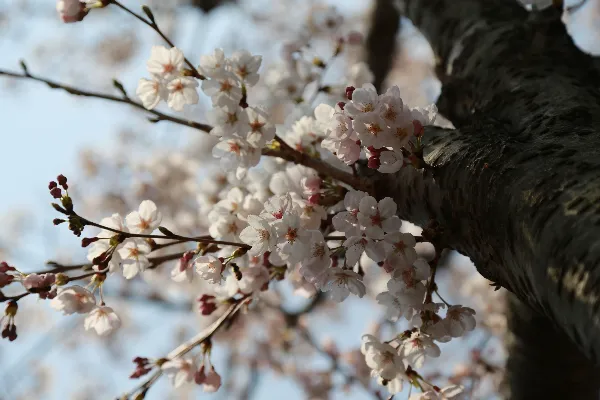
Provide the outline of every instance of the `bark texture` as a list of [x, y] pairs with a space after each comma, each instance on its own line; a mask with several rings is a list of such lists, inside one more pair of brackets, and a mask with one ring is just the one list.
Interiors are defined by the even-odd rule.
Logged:
[[402, 218], [422, 223], [434, 218], [444, 226], [443, 243], [470, 257], [482, 275], [510, 290], [521, 301], [512, 303], [511, 325], [513, 334], [508, 369], [509, 399], [551, 398], [598, 399], [600, 371], [596, 366], [600, 357], [600, 75], [593, 58], [576, 48], [560, 20], [560, 13], [553, 8], [531, 15], [514, 0], [405, 0], [406, 14], [427, 37], [438, 57], [445, 75], [438, 105], [441, 113], [454, 123], [456, 130], [430, 129], [426, 130], [425, 159], [433, 172], [423, 174], [407, 167], [394, 176], [375, 175], [377, 196], [391, 196], [397, 201]]
[[400, 27], [400, 13], [393, 0], [376, 0], [371, 18], [371, 25], [369, 33], [366, 39], [367, 61], [374, 75], [374, 85], [379, 92], [392, 64], [396, 48], [396, 37]]

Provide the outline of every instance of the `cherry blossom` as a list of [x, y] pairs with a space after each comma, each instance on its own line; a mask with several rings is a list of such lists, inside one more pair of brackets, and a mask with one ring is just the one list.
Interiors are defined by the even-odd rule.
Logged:
[[471, 331], [475, 328], [476, 322], [474, 317], [475, 313], [473, 309], [459, 305], [449, 306], [444, 322], [448, 333], [453, 337], [458, 337], [463, 336], [466, 332]]
[[330, 250], [325, 241], [323, 235], [320, 231], [315, 230], [311, 232], [311, 237], [306, 259], [302, 261], [302, 264], [299, 271], [306, 280], [319, 288], [323, 287], [329, 277], [327, 268], [328, 269], [331, 263]]
[[219, 240], [230, 241], [237, 241], [241, 232], [247, 225], [247, 223], [236, 216], [232, 215], [227, 216], [221, 216], [215, 221], [210, 225], [209, 230], [210, 235], [214, 238]]
[[378, 94], [375, 88], [372, 84], [366, 83], [362, 87], [355, 90], [352, 95], [352, 101], [346, 104], [344, 111], [348, 116], [355, 118], [361, 115], [361, 118], [374, 117], [383, 110], [383, 104], [380, 103]]
[[201, 55], [200, 60], [199, 71], [205, 76], [210, 78], [214, 78], [219, 77], [225, 75], [227, 64], [228, 66], [228, 61], [225, 57], [224, 52], [221, 48], [216, 48], [212, 55]]
[[184, 61], [184, 55], [177, 47], [168, 48], [161, 46], [152, 46], [151, 53], [149, 60], [147, 62], [147, 70], [153, 75], [161, 79], [170, 80], [174, 78], [179, 74], [183, 67]]
[[248, 294], [259, 291], [268, 283], [270, 278], [268, 269], [261, 265], [257, 265], [242, 269], [242, 279], [238, 283], [238, 287], [241, 292]]
[[416, 368], [420, 368], [423, 366], [426, 356], [434, 358], [439, 357], [441, 353], [440, 348], [433, 342], [432, 338], [425, 334], [417, 331], [412, 333], [410, 337], [402, 342], [402, 344], [399, 350], [399, 354], [404, 358], [411, 367]]
[[366, 288], [362, 280], [362, 276], [353, 271], [334, 267], [336, 268], [331, 268], [326, 272], [328, 273], [327, 280], [322, 290], [330, 293], [329, 296], [333, 301], [341, 302], [345, 300], [348, 296], [351, 293], [361, 298], [366, 294]]
[[257, 55], [253, 56], [246, 50], [240, 50], [233, 53], [230, 58], [230, 64], [232, 71], [239, 79], [243, 81], [245, 85], [250, 87], [255, 85], [259, 79], [258, 70], [260, 67], [262, 60], [262, 56]]
[[167, 84], [168, 96], [167, 103], [169, 107], [176, 111], [183, 111], [185, 105], [197, 104], [199, 99], [196, 87], [198, 87], [198, 83], [194, 78], [188, 77], [181, 77], [172, 80]]
[[208, 393], [212, 393], [217, 391], [221, 386], [222, 381], [220, 375], [218, 374], [213, 366], [212, 365], [202, 384], [203, 391]]
[[404, 157], [402, 153], [398, 151], [392, 150], [386, 150], [381, 152], [379, 156], [380, 166], [377, 170], [382, 173], [394, 173], [399, 171], [403, 167], [404, 163]]
[[222, 262], [217, 258], [211, 255], [197, 257], [194, 262], [196, 270], [200, 277], [206, 281], [211, 284], [215, 284], [220, 283], [223, 266]]
[[25, 278], [22, 283], [25, 289], [29, 291], [37, 289], [41, 289], [50, 288], [54, 284], [55, 280], [55, 276], [53, 273], [39, 274], [33, 273], [28, 275]]
[[386, 343], [381, 343], [378, 339], [371, 335], [363, 335], [362, 340], [361, 351], [365, 357], [366, 364], [372, 370], [372, 374], [381, 378], [388, 382], [386, 386], [391, 394], [399, 393], [402, 389], [403, 381], [408, 379], [405, 370], [404, 362], [395, 349], [390, 345]]
[[248, 120], [248, 116], [245, 110], [236, 103], [231, 102], [220, 107], [216, 107], [209, 111], [207, 117], [208, 121], [213, 125], [213, 129], [211, 130], [211, 134], [220, 137], [228, 138], [241, 137], [239, 132], [243, 132], [245, 127], [249, 124]]
[[213, 106], [220, 107], [234, 103], [235, 104], [239, 103], [242, 98], [242, 93], [240, 83], [237, 77], [232, 73], [227, 71], [212, 79], [203, 81], [201, 87], [205, 94], [211, 97]]
[[343, 245], [346, 249], [345, 257], [347, 266], [354, 266], [359, 260], [364, 251], [370, 259], [376, 262], [382, 261], [385, 257], [385, 251], [382, 243], [378, 241], [375, 241], [365, 236], [352, 236], [344, 241]]
[[172, 360], [170, 360], [161, 365], [161, 369], [170, 380], [174, 388], [178, 388], [182, 386], [186, 383], [190, 383], [194, 381], [194, 375], [196, 371], [196, 367], [191, 359], [184, 358], [179, 358]]
[[295, 213], [286, 213], [276, 225], [276, 229], [278, 241], [278, 247], [282, 254], [289, 258], [289, 262], [296, 262], [302, 260], [305, 256], [306, 251], [310, 237], [310, 233], [301, 227], [301, 221], [299, 215]]
[[111, 307], [105, 306], [100, 306], [93, 309], [85, 319], [84, 322], [84, 328], [87, 330], [94, 329], [99, 336], [106, 336], [121, 327], [121, 320]]
[[156, 78], [151, 79], [141, 78], [139, 81], [136, 91], [137, 96], [141, 100], [143, 105], [146, 109], [151, 110], [155, 108], [159, 104], [161, 100], [167, 100], [168, 96], [167, 90], [165, 85], [161, 81]]
[[126, 220], [127, 226], [132, 233], [147, 234], [152, 233], [160, 224], [162, 220], [162, 215], [155, 204], [155, 203], [150, 200], [144, 200], [140, 205], [138, 211], [132, 212], [126, 216]]
[[185, 253], [178, 261], [178, 262], [171, 272], [171, 279], [176, 282], [181, 282], [186, 281], [191, 282], [193, 278], [192, 260], [195, 253], [191, 251]]
[[252, 147], [261, 148], [268, 142], [274, 139], [275, 133], [275, 128], [269, 121], [269, 116], [263, 109], [248, 107], [246, 110], [248, 124], [245, 128], [247, 132], [246, 140]]
[[357, 216], [358, 215], [360, 202], [364, 197], [369, 195], [365, 192], [352, 190], [349, 190], [344, 197], [344, 206], [346, 210], [338, 213], [333, 217], [332, 222], [335, 229], [344, 233], [348, 236], [358, 236], [360, 229]]
[[383, 241], [387, 253], [395, 255], [393, 259], [397, 267], [411, 265], [417, 260], [417, 254], [415, 249], [416, 241], [414, 236], [409, 233], [393, 232], [385, 234]]
[[285, 213], [292, 210], [292, 201], [291, 197], [289, 193], [283, 195], [277, 196], [273, 196], [267, 200], [264, 204], [264, 212], [260, 216], [265, 219], [271, 222], [282, 219]]
[[365, 229], [365, 233], [369, 238], [376, 239], [384, 239], [384, 232], [393, 232], [398, 231], [401, 225], [401, 221], [396, 215], [396, 204], [391, 198], [387, 197], [377, 202], [372, 196], [367, 196], [361, 199], [357, 216], [359, 222]]
[[63, 22], [68, 23], [77, 22], [83, 20], [87, 13], [85, 9], [85, 4], [77, 0], [58, 0], [56, 5], [56, 9], [60, 17]]
[[261, 255], [268, 251], [274, 251], [277, 243], [277, 236], [275, 230], [268, 221], [258, 216], [253, 215], [249, 215], [247, 219], [249, 226], [243, 229], [240, 234], [240, 238], [243, 242], [252, 246], [252, 247], [247, 253], [251, 255]]
[[151, 247], [145, 240], [138, 238], [129, 238], [124, 242], [122, 247], [117, 251], [122, 259], [123, 274], [126, 279], [130, 279], [136, 276], [140, 272], [144, 271], [150, 264], [147, 256], [151, 251]]
[[80, 286], [74, 285], [67, 287], [59, 287], [57, 291], [57, 296], [50, 301], [50, 306], [54, 309], [61, 312], [65, 315], [70, 315], [75, 313], [86, 314], [96, 307], [96, 300], [92, 292]]

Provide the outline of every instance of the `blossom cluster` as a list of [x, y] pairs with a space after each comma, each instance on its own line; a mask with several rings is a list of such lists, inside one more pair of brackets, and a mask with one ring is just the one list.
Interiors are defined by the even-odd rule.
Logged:
[[146, 269], [150, 264], [148, 256], [152, 250], [151, 245], [141, 237], [129, 237], [123, 240], [117, 240], [119, 232], [135, 234], [151, 234], [160, 224], [163, 216], [152, 200], [145, 200], [140, 205], [138, 210], [130, 213], [124, 219], [118, 212], [100, 221], [100, 225], [104, 227], [96, 237], [84, 241], [85, 245], [91, 243], [89, 247], [87, 257], [94, 265], [95, 270], [105, 272], [114, 272], [122, 265], [124, 278], [130, 279]]
[[403, 103], [398, 86], [391, 87], [383, 95], [378, 95], [375, 87], [371, 84], [364, 84], [361, 88], [347, 87], [346, 92], [349, 102], [341, 102], [334, 108], [324, 104], [315, 109], [315, 115], [319, 121], [325, 124], [327, 136], [321, 143], [322, 147], [330, 151], [346, 164], [351, 165], [358, 161], [363, 149], [368, 157], [368, 166], [383, 173], [395, 173], [404, 165], [404, 152], [410, 151], [416, 146], [410, 139], [419, 139], [424, 133], [423, 127], [434, 123], [437, 111], [435, 104], [425, 108], [410, 108]]

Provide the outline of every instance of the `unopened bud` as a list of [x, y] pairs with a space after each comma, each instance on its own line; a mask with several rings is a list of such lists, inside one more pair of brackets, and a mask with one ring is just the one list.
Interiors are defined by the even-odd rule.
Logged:
[[57, 183], [54, 181], [50, 181], [48, 187], [49, 190], [51, 190], [57, 187]]
[[355, 91], [355, 87], [353, 86], [347, 86], [345, 90], [346, 98], [347, 96], [348, 100], [352, 100], [353, 92]]
[[14, 317], [17, 313], [18, 309], [18, 305], [17, 302], [13, 301], [10, 301], [7, 305], [6, 309], [5, 310], [5, 315]]
[[232, 258], [236, 258], [240, 257], [244, 255], [248, 252], [248, 248], [242, 247], [238, 247], [232, 254]]
[[368, 168], [374, 169], [378, 169], [380, 166], [380, 160], [378, 156], [373, 156], [368, 159]]
[[56, 199], [60, 199], [62, 196], [62, 192], [60, 188], [56, 187], [54, 187], [54, 188], [50, 190], [50, 194]]
[[57, 286], [63, 286], [68, 283], [70, 278], [66, 274], [62, 273], [57, 273], [55, 276], [55, 282]]
[[57, 179], [58, 184], [60, 185], [66, 190], [68, 189], [67, 180], [67, 178], [63, 175], [62, 174], [58, 176]]
[[341, 101], [337, 103], [337, 106], [343, 111], [345, 107], [346, 102], [345, 104], [345, 102], [341, 102]]
[[94, 237], [90, 238], [83, 238], [81, 242], [81, 246], [84, 247], [84, 248], [89, 246], [90, 244], [95, 242], [99, 240], [99, 238], [97, 237]]

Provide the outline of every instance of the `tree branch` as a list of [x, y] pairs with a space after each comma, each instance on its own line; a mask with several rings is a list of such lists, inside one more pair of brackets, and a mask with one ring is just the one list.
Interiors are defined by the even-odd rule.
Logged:
[[394, 4], [394, 0], [376, 0], [374, 9], [371, 16], [370, 28], [366, 41], [367, 63], [374, 75], [374, 86], [381, 92], [382, 85], [392, 65], [394, 56], [396, 53], [396, 37], [400, 27], [400, 12]]
[[[471, 258], [483, 276], [507, 288], [536, 313], [549, 319], [545, 326], [558, 326], [594, 364], [600, 359], [600, 196], [600, 77], [591, 57], [576, 48], [559, 19], [528, 20], [526, 12], [516, 3], [503, 0], [407, 0], [407, 14], [428, 38], [450, 76], [470, 82], [474, 96], [468, 119], [461, 121], [460, 129], [451, 131], [428, 127], [424, 136], [425, 160], [433, 169], [432, 177], [407, 167], [395, 175], [373, 175], [377, 197], [390, 196], [396, 200], [401, 217], [423, 225], [434, 218], [444, 227], [443, 242]], [[562, 359], [564, 352], [545, 352], [543, 357], [522, 357], [509, 364], [510, 374], [541, 368], [540, 363], [572, 365], [572, 359]], [[562, 382], [566, 388], [580, 369], [547, 369], [546, 381]], [[511, 381], [511, 399], [528, 398], [530, 384], [525, 378]], [[521, 334], [524, 345], [535, 346], [534, 334]], [[534, 316], [530, 327], [533, 333], [542, 317]], [[598, 380], [593, 380], [595, 388], [588, 388], [590, 393], [598, 390]], [[580, 367], [592, 374], [591, 363]], [[548, 390], [549, 398], [557, 398]]]

